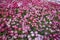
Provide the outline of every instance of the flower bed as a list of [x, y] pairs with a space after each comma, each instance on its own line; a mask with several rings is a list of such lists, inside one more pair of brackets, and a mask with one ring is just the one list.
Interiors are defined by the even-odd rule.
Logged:
[[14, 0], [16, 1], [12, 0], [14, 1], [11, 0], [7, 1], [9, 0], [4, 1], [0, 0], [0, 40], [60, 40], [60, 4], [58, 4], [54, 2], [50, 2], [43, 0], [44, 1], [40, 0]]

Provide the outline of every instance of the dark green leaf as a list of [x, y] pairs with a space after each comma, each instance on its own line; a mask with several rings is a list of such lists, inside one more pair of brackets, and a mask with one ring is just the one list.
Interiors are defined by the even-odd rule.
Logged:
[[13, 17], [12, 16], [8, 16], [9, 19]]
[[57, 11], [56, 13], [57, 15], [60, 14], [60, 12]]
[[23, 14], [22, 12], [22, 16], [23, 18], [26, 14], [26, 10], [24, 10]]
[[44, 25], [44, 21], [41, 21], [42, 25]]
[[18, 8], [15, 10], [17, 15], [18, 11], [19, 13]]
[[45, 17], [50, 15], [51, 14], [47, 14], [45, 15], [43, 16]]
[[46, 22], [50, 23], [49, 22], [51, 21], [47, 18], [45, 18]]
[[4, 34], [4, 32], [0, 32], [0, 36]]
[[18, 38], [18, 40], [22, 40], [22, 38]]
[[46, 30], [46, 33], [47, 31], [50, 35], [51, 33], [51, 31], [50, 30]]
[[45, 35], [45, 30], [41, 31], [42, 32], [38, 31], [38, 34], [43, 35]]
[[36, 37], [34, 36], [30, 37], [33, 39]]
[[22, 34], [23, 32], [18, 30], [18, 34]]
[[35, 27], [31, 27], [32, 32], [33, 31], [36, 31], [36, 28]]

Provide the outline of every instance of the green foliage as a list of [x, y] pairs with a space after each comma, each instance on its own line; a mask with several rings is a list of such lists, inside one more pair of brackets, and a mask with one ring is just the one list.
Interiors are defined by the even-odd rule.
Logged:
[[35, 36], [30, 37], [33, 39], [35, 39]]
[[41, 31], [38, 31], [38, 34], [43, 35], [45, 35], [45, 30]]
[[22, 40], [22, 38], [18, 38], [18, 40]]
[[58, 10], [56, 13], [58, 16], [60, 13]]
[[41, 21], [42, 25], [44, 25], [44, 21]]
[[19, 11], [17, 7], [15, 11], [16, 11], [16, 15]]
[[35, 27], [30, 27], [31, 29], [31, 31], [36, 31], [36, 27], [34, 26]]
[[45, 18], [46, 22], [50, 23], [49, 22], [51, 21], [47, 18]]
[[53, 38], [50, 38], [50, 40], [53, 40]]
[[5, 32], [0, 32], [0, 36], [2, 36], [4, 33]]
[[43, 16], [45, 17], [50, 15], [51, 14], [47, 14], [45, 15]]
[[13, 17], [10, 15], [8, 15], [7, 18], [10, 19]]
[[18, 29], [18, 34], [22, 34], [23, 32], [19, 30]]
[[22, 16], [23, 18], [26, 14], [27, 13], [25, 9], [23, 13], [22, 12]]

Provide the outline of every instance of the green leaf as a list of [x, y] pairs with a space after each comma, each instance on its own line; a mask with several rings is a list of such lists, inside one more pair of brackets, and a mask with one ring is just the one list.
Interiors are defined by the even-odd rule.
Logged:
[[9, 19], [13, 18], [11, 17], [13, 16], [8, 16]]
[[51, 31], [50, 30], [46, 30], [46, 33], [47, 31], [50, 35], [51, 33]]
[[16, 14], [19, 12], [17, 7], [15, 11], [16, 11]]
[[4, 33], [5, 32], [0, 32], [0, 36], [2, 36]]
[[40, 23], [41, 22], [37, 22], [38, 26]]
[[42, 25], [44, 25], [44, 21], [40, 21], [42, 22]]
[[35, 39], [35, 36], [31, 36], [32, 39]]
[[22, 16], [23, 18], [26, 14], [27, 13], [25, 9], [23, 13], [22, 12]]
[[51, 14], [47, 14], [45, 15], [43, 16], [45, 17], [50, 15]]
[[22, 40], [22, 38], [18, 38], [18, 40]]
[[60, 12], [58, 10], [56, 13], [57, 15], [60, 14]]
[[34, 26], [32, 27], [31, 23], [30, 25], [31, 31], [36, 31], [36, 27]]
[[22, 34], [23, 32], [18, 30], [18, 34]]
[[47, 18], [45, 18], [46, 22], [50, 23], [49, 22], [51, 21]]
[[36, 28], [35, 27], [31, 27], [32, 32], [33, 31], [36, 31]]
[[43, 35], [45, 35], [45, 30], [41, 31], [42, 32], [38, 31], [38, 34]]

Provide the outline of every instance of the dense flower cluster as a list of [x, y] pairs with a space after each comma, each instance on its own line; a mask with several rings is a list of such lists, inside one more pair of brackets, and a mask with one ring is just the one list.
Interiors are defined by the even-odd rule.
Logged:
[[60, 4], [59, 4], [52, 2], [48, 2], [44, 0], [12, 0], [14, 1], [10, 0], [3, 0], [5, 1], [0, 0], [0, 40], [60, 40]]

